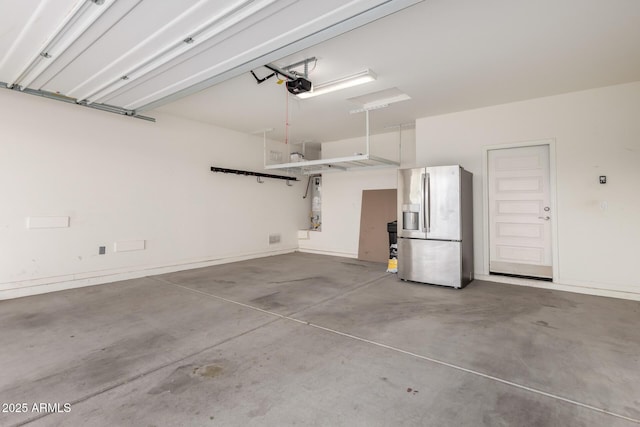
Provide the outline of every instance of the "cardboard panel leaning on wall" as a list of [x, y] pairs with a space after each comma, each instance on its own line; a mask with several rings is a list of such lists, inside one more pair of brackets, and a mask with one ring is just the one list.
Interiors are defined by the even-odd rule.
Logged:
[[382, 190], [363, 190], [359, 239], [358, 259], [367, 261], [388, 263], [390, 252], [387, 224], [397, 219], [397, 190], [393, 189], [386, 189]]
[[[416, 130], [416, 155], [418, 163], [431, 164], [459, 163], [474, 174], [474, 228], [476, 271], [487, 274], [483, 233], [483, 180], [482, 159], [483, 147], [527, 141], [555, 139], [557, 210], [554, 215], [558, 231], [557, 253], [559, 274], [554, 283], [580, 287], [588, 292], [587, 287], [640, 294], [640, 283], [636, 272], [637, 246], [640, 239], [640, 194], [637, 188], [640, 180], [640, 82], [628, 84], [619, 85], [419, 119]], [[608, 184], [599, 184], [599, 175], [608, 176]]]
[[[0, 212], [0, 299], [116, 280], [295, 250], [297, 246], [296, 230], [305, 222], [305, 208], [302, 202], [303, 185], [300, 181], [289, 187], [281, 180], [267, 180], [259, 185], [255, 178], [211, 173], [210, 166], [255, 170], [262, 170], [263, 147], [261, 138], [171, 116], [152, 114], [159, 121], [152, 123], [8, 91], [0, 93], [0, 113], [3, 117], [3, 133], [0, 148], [0, 180], [2, 184], [3, 208]], [[69, 216], [69, 228], [26, 229], [25, 217]], [[143, 251], [113, 252], [114, 242], [140, 240], [145, 242]], [[269, 246], [269, 233], [281, 233], [281, 243]], [[106, 246], [106, 255], [98, 255], [100, 246]]]

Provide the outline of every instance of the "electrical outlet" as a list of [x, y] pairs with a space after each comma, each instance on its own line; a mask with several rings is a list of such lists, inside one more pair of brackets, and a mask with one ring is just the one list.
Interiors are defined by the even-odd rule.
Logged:
[[106, 246], [99, 246], [99, 255], [102, 255], [106, 254]]
[[602, 184], [606, 184], [607, 180], [607, 177], [605, 176], [599, 176], [599, 183]]

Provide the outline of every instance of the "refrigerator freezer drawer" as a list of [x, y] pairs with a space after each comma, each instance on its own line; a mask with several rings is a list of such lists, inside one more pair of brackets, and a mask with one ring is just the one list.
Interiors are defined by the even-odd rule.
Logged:
[[398, 243], [398, 275], [399, 279], [460, 288], [464, 286], [462, 275], [462, 243], [455, 241], [445, 241], [399, 238]]

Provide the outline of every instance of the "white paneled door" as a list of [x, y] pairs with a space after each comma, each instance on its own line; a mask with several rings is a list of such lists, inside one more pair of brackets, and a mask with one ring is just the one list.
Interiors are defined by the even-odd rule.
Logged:
[[490, 272], [548, 279], [552, 279], [551, 224], [553, 217], [550, 201], [550, 180], [549, 145], [538, 145], [534, 146], [488, 150], [489, 241], [490, 247]]

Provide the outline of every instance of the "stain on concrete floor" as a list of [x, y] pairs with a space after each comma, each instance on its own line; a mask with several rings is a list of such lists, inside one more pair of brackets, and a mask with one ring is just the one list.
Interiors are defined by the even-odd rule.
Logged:
[[266, 310], [271, 310], [281, 308], [286, 306], [278, 301], [280, 292], [279, 292], [274, 292], [251, 300], [251, 303], [254, 304], [260, 308]]
[[547, 328], [554, 329], [558, 329], [558, 328], [551, 326], [550, 326], [548, 322], [541, 320], [537, 320], [539, 321], [532, 322], [533, 324]]
[[163, 393], [179, 394], [184, 392], [193, 386], [200, 384], [204, 381], [211, 380], [223, 374], [224, 370], [222, 360], [218, 360], [212, 363], [204, 365], [188, 364], [177, 367], [171, 374], [155, 386], [150, 389], [147, 393], [151, 395], [157, 395]]
[[207, 378], [213, 378], [219, 375], [223, 370], [223, 368], [217, 365], [208, 365], [199, 367], [193, 369], [193, 374], [196, 375]]

